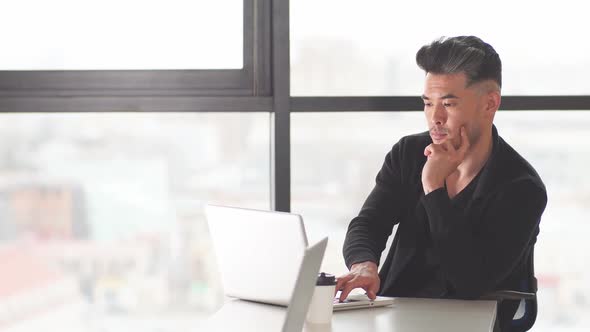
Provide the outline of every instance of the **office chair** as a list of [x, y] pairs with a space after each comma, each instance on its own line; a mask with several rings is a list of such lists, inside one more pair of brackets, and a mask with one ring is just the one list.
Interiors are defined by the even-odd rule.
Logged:
[[484, 295], [480, 299], [489, 300], [496, 300], [498, 308], [503, 300], [520, 300], [520, 305], [525, 307], [522, 317], [516, 318], [516, 315], [513, 319], [510, 325], [509, 331], [501, 331], [500, 328], [499, 315], [496, 316], [496, 321], [494, 327], [494, 332], [522, 332], [530, 330], [534, 324], [537, 316], [537, 280], [534, 274], [534, 246], [531, 246], [528, 262], [529, 269], [528, 278], [521, 282], [521, 286], [519, 290], [501, 290], [492, 292]]

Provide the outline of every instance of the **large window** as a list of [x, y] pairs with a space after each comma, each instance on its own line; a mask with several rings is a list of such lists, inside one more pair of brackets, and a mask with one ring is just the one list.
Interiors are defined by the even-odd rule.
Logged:
[[[401, 136], [422, 130], [424, 121], [420, 111], [423, 74], [414, 63], [416, 49], [442, 35], [474, 34], [493, 44], [504, 61], [503, 108], [531, 112], [499, 112], [497, 122], [501, 133], [536, 167], [548, 186], [549, 197], [536, 256], [540, 287], [537, 332], [590, 326], [582, 314], [590, 302], [583, 252], [584, 217], [587, 213], [584, 170], [590, 100], [588, 47], [583, 2], [501, 1], [481, 11], [465, 0], [413, 2], [332, 0], [110, 1], [24, 1], [1, 2], [3, 54], [0, 58], [0, 264], [13, 274], [0, 276], [0, 326], [11, 331], [38, 331], [48, 326], [78, 331], [183, 330], [194, 328], [194, 318], [219, 305], [221, 291], [201, 208], [204, 202], [255, 208], [289, 210], [302, 214], [312, 240], [329, 234], [330, 243], [322, 269], [338, 273], [346, 271], [340, 254], [346, 226], [360, 208], [389, 149]], [[31, 288], [37, 277], [50, 287]]]
[[39, 1], [1, 2], [3, 17], [0, 27], [5, 46], [0, 65], [0, 263], [4, 267], [0, 283], [0, 326], [9, 331], [36, 331], [46, 329], [81, 331], [173, 331], [194, 329], [196, 319], [221, 304], [222, 291], [202, 207], [206, 202], [263, 209], [271, 209], [272, 175], [282, 173], [271, 171], [273, 106], [271, 83], [271, 0], [174, 1]]
[[[270, 92], [270, 0], [170, 1], [75, 1], [65, 0], [53, 1], [27, 0], [0, 4], [5, 19], [0, 22], [0, 35], [4, 42], [3, 55], [0, 59], [0, 96], [8, 97], [0, 102], [0, 111], [19, 112], [53, 111], [94, 111], [105, 105], [107, 111], [150, 111], [156, 105], [164, 105], [155, 111], [216, 110], [231, 110], [226, 99], [214, 100], [212, 109], [203, 109], [204, 104], [211, 104], [210, 100], [203, 101], [196, 96], [269, 96]], [[260, 99], [238, 102], [247, 111], [251, 103], [260, 108]]]
[[98, 114], [3, 114], [0, 123], [0, 264], [3, 272], [0, 281], [0, 322], [9, 329], [33, 331], [44, 325], [56, 330], [97, 331], [135, 331], [144, 329], [143, 319], [152, 316], [150, 330], [171, 331], [188, 330], [200, 312], [211, 311], [220, 304], [222, 293], [202, 206], [207, 202], [263, 209], [270, 209], [269, 113], [147, 114], [103, 113]]
[[367, 0], [361, 4], [352, 0], [300, 0], [291, 2], [291, 93], [295, 96], [350, 96], [421, 95], [423, 74], [416, 67], [415, 54], [419, 47], [441, 36], [475, 35], [492, 44], [504, 60], [504, 93], [516, 95], [566, 95], [590, 93], [586, 80], [590, 63], [590, 45], [582, 41], [587, 39], [586, 8], [583, 1], [565, 1], [559, 4], [545, 0], [496, 1], [483, 9], [466, 0], [432, 1], [415, 1]]
[[243, 0], [192, 1], [180, 0], [154, 1], [128, 0], [124, 1], [66, 0], [48, 1], [36, 0], [2, 2], [3, 18], [0, 22], [0, 37], [3, 41], [3, 51], [0, 60], [0, 70], [50, 70], [145, 69], [241, 69], [243, 64]]

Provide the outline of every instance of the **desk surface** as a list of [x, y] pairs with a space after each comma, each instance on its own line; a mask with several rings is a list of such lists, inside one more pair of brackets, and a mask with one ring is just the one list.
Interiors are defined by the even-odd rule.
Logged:
[[[380, 308], [360, 309], [335, 312], [332, 321], [332, 325], [316, 325], [306, 324], [303, 331], [308, 332], [346, 332], [350, 331], [409, 332], [419, 331], [460, 332], [492, 331], [496, 313], [496, 301], [470, 301], [431, 299], [397, 298], [392, 306]], [[232, 300], [227, 303], [205, 323], [204, 327], [196, 329], [200, 331], [248, 331], [277, 332], [281, 331], [286, 312], [286, 308], [237, 300]]]

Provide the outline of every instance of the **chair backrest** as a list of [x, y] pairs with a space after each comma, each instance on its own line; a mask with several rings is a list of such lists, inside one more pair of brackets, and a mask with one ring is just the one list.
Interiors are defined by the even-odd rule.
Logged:
[[529, 278], [523, 280], [520, 291], [529, 292], [535, 294], [534, 298], [532, 299], [521, 300], [521, 305], [524, 305], [524, 313], [521, 317], [513, 319], [511, 323], [511, 332], [522, 332], [530, 330], [536, 321], [537, 313], [537, 298], [536, 294], [538, 289], [537, 282], [534, 271], [534, 246], [531, 246], [528, 262], [529, 273], [528, 274]]

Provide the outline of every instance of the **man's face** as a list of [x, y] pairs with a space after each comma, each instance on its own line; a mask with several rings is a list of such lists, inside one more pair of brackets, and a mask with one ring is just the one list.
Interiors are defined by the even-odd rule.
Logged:
[[470, 87], [466, 87], [467, 79], [465, 73], [451, 74], [436, 74], [428, 73], [426, 76], [424, 92], [422, 97], [424, 102], [424, 110], [431, 138], [435, 144], [440, 144], [447, 140], [451, 142], [455, 148], [459, 147], [461, 142], [460, 129], [463, 125], [472, 146], [479, 140], [481, 134], [481, 130], [486, 122], [485, 114], [484, 110], [486, 106], [485, 95], [474, 86]]

